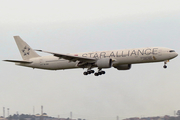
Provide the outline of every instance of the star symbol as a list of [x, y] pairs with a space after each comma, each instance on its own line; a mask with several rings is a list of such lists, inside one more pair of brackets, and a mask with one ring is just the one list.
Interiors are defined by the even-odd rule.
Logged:
[[30, 51], [31, 49], [30, 48], [25, 46], [22, 51], [24, 54], [24, 56], [29, 55], [30, 55]]

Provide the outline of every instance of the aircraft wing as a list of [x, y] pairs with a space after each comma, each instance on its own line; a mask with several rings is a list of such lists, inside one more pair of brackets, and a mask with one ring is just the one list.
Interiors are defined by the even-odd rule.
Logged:
[[76, 56], [64, 54], [62, 54], [51, 52], [40, 50], [36, 50], [36, 51], [48, 53], [52, 54], [57, 57], [65, 59], [70, 61], [77, 62], [75, 61], [86, 62], [94, 62], [98, 59], [93, 58], [89, 58], [85, 57]]
[[9, 62], [22, 63], [28, 63], [26, 64], [31, 63], [33, 63], [31, 61], [27, 61], [17, 60], [2, 60], [8, 62]]

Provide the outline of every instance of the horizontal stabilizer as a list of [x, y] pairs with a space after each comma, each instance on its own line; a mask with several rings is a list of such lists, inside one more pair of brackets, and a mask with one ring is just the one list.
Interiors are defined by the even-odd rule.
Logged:
[[8, 62], [9, 62], [22, 63], [28, 63], [26, 64], [33, 63], [31, 61], [27, 61], [17, 60], [2, 60]]

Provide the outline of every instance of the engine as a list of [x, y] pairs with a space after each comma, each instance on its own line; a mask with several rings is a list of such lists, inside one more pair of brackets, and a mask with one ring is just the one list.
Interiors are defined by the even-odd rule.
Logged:
[[96, 64], [98, 68], [111, 68], [112, 64], [112, 59], [108, 58], [105, 58], [97, 60]]
[[113, 66], [119, 70], [127, 70], [131, 69], [131, 64], [125, 64], [121, 65]]

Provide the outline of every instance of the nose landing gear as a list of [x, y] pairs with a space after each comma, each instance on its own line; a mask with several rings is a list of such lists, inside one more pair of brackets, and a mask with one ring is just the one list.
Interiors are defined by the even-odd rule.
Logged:
[[166, 69], [167, 67], [166, 63], [167, 65], [167, 61], [168, 62], [170, 61], [168, 60], [164, 62], [164, 64], [163, 68]]

